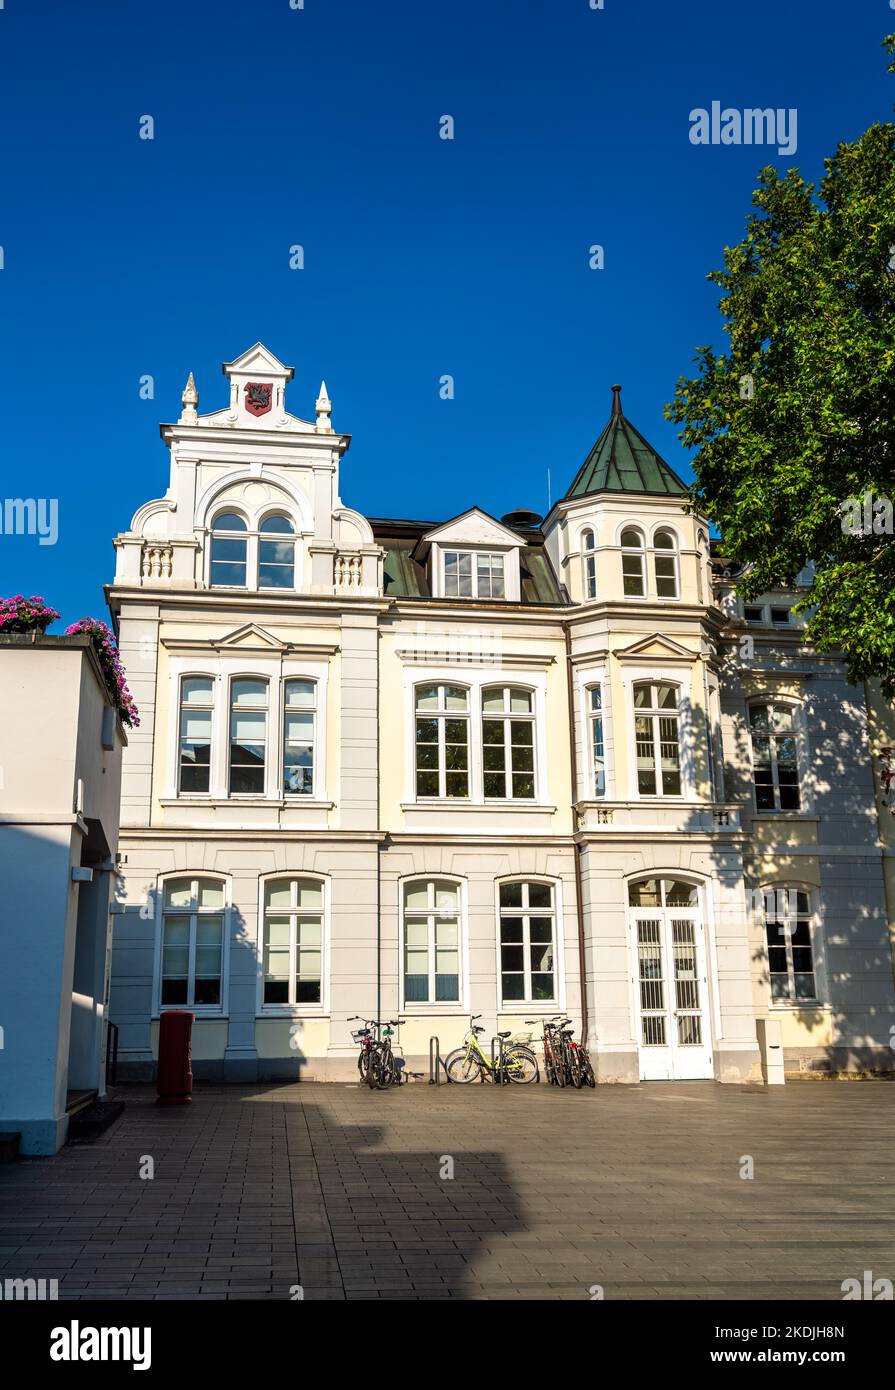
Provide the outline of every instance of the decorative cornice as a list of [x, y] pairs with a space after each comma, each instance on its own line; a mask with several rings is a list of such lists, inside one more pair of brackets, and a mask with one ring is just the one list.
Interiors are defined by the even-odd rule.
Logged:
[[485, 638], [484, 649], [478, 652], [466, 652], [420, 649], [398, 649], [395, 654], [404, 665], [442, 665], [487, 666], [499, 665], [504, 668], [513, 669], [546, 668], [555, 663], [556, 657], [550, 654], [505, 653], [500, 650], [501, 645], [499, 637], [495, 640], [493, 655], [487, 650]]

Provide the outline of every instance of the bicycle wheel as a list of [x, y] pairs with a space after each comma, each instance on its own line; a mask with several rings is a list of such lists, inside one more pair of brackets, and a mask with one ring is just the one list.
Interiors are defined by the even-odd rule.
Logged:
[[569, 1056], [569, 1074], [571, 1083], [575, 1089], [581, 1089], [583, 1082], [583, 1073], [580, 1058], [576, 1049], [570, 1049]]
[[559, 1088], [564, 1088], [566, 1084], [566, 1074], [563, 1053], [554, 1053], [553, 1064], [555, 1083]]
[[595, 1075], [589, 1057], [585, 1057], [583, 1064], [583, 1074], [586, 1084], [591, 1088], [595, 1088], [596, 1084]]
[[362, 1051], [359, 1056], [357, 1063], [360, 1081], [363, 1085], [368, 1080], [369, 1060], [369, 1055], [366, 1051]]
[[450, 1053], [444, 1061], [444, 1065], [449, 1081], [459, 1084], [466, 1084], [479, 1079], [481, 1072], [481, 1064], [473, 1054], [468, 1053], [466, 1048], [461, 1047]]
[[379, 1086], [379, 1078], [381, 1066], [381, 1057], [378, 1048], [375, 1047], [370, 1051], [366, 1076], [366, 1081], [370, 1088], [376, 1090]]
[[504, 1052], [504, 1059], [505, 1073], [508, 1079], [514, 1083], [522, 1085], [529, 1084], [538, 1078], [538, 1067], [535, 1055], [529, 1050], [522, 1048], [515, 1048]]
[[395, 1079], [395, 1074], [394, 1059], [390, 1049], [385, 1049], [380, 1056], [379, 1074], [377, 1085], [379, 1089], [387, 1089], [392, 1085]]

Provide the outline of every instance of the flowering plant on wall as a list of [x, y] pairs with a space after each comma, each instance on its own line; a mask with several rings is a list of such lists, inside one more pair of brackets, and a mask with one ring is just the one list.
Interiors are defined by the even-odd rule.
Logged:
[[895, 754], [891, 747], [882, 747], [879, 752], [880, 764], [880, 775], [882, 788], [881, 805], [895, 815]]
[[124, 724], [135, 728], [140, 722], [136, 705], [126, 683], [125, 673], [119, 655], [114, 635], [106, 624], [93, 618], [83, 618], [65, 629], [65, 635], [86, 634], [90, 636], [106, 681], [107, 686]]
[[44, 603], [43, 596], [33, 596], [27, 598], [20, 594], [12, 597], [0, 599], [0, 633], [43, 633], [50, 624], [58, 619], [60, 615], [56, 610]]

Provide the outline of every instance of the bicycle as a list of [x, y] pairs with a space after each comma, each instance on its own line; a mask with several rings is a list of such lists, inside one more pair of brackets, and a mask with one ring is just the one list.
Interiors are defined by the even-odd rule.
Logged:
[[562, 1088], [568, 1083], [578, 1090], [585, 1084], [594, 1089], [596, 1082], [588, 1051], [584, 1043], [575, 1041], [569, 1018], [557, 1015], [553, 1020], [543, 1020], [543, 1040], [545, 1060], [545, 1071], [550, 1082]]
[[394, 1036], [394, 1028], [405, 1022], [399, 1019], [383, 1021], [362, 1019], [358, 1016], [354, 1016], [347, 1021], [361, 1021], [365, 1025], [363, 1029], [354, 1031], [352, 1035], [360, 1044], [361, 1050], [358, 1061], [361, 1082], [369, 1085], [370, 1089], [386, 1089], [401, 1078], [395, 1063], [391, 1040]]
[[484, 1028], [475, 1024], [475, 1020], [483, 1015], [470, 1015], [470, 1024], [461, 1046], [450, 1053], [443, 1061], [448, 1080], [458, 1084], [467, 1084], [477, 1079], [484, 1080], [486, 1073], [496, 1082], [504, 1078], [516, 1084], [524, 1085], [540, 1079], [537, 1058], [531, 1049], [519, 1043], [507, 1045], [504, 1041], [512, 1035], [509, 1030], [497, 1034], [500, 1041], [497, 1063], [493, 1066], [483, 1052], [477, 1036], [485, 1032]]
[[533, 1023], [542, 1022], [543, 1032], [543, 1044], [545, 1071], [548, 1083], [557, 1085], [561, 1088], [565, 1087], [566, 1081], [566, 1070], [562, 1054], [561, 1044], [556, 1035], [557, 1025], [551, 1020], [525, 1020], [526, 1023]]
[[361, 1083], [367, 1083], [373, 1046], [373, 1037], [372, 1026], [376, 1021], [363, 1019], [359, 1016], [351, 1016], [347, 1021], [360, 1021], [364, 1026], [358, 1030], [351, 1030], [351, 1035], [354, 1041], [359, 1044], [360, 1048], [357, 1064]]

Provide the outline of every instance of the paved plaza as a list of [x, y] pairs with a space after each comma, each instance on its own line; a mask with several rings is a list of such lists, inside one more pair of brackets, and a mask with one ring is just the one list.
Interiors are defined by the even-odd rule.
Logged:
[[342, 1085], [287, 1084], [197, 1088], [192, 1106], [158, 1108], [151, 1087], [120, 1088], [127, 1105], [123, 1117], [93, 1144], [69, 1146], [53, 1157], [0, 1166], [0, 1278], [58, 1278], [60, 1299], [141, 1299], [594, 1298], [839, 1299], [846, 1278], [895, 1277], [895, 1085], [889, 1082], [796, 1081], [772, 1090], [698, 1083], [560, 1092], [542, 1083], [525, 1089], [412, 1085], [384, 1094]]

